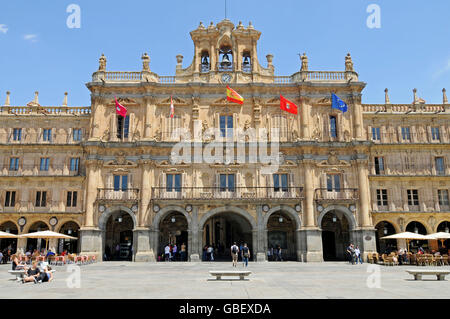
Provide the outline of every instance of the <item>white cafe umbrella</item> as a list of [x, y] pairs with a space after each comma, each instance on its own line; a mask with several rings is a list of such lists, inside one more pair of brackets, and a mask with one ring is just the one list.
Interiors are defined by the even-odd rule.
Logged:
[[0, 238], [18, 238], [18, 236], [14, 234], [6, 232], [0, 231]]
[[402, 232], [404, 233], [400, 233], [383, 237], [379, 238], [382, 239], [405, 239], [406, 241], [408, 252], [409, 250], [409, 241], [412, 240], [423, 240], [434, 239], [427, 236], [415, 233], [409, 232]]
[[431, 234], [426, 237], [429, 237], [431, 239], [440, 240], [441, 242], [442, 247], [444, 247], [444, 242], [446, 239], [450, 239], [450, 233], [444, 232], [440, 232], [432, 234]]
[[69, 236], [64, 234], [50, 231], [46, 230], [47, 231], [42, 231], [29, 233], [20, 235], [19, 234], [18, 238], [38, 238], [45, 239], [47, 240], [46, 245], [47, 245], [46, 249], [47, 251], [48, 245], [48, 240], [51, 239], [55, 238], [60, 239], [78, 239], [75, 237]]

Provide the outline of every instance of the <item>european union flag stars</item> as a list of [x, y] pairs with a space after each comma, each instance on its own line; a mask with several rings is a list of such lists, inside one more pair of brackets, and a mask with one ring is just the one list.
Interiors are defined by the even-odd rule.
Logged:
[[338, 109], [339, 110], [343, 112], [343, 113], [347, 112], [348, 107], [346, 103], [336, 95], [333, 92], [332, 95], [332, 108]]

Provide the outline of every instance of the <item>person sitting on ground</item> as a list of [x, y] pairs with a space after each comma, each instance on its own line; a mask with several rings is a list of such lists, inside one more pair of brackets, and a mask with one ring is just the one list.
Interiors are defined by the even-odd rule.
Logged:
[[24, 265], [21, 263], [20, 262], [17, 256], [18, 255], [14, 255], [11, 257], [12, 263], [12, 268], [13, 272], [15, 270], [19, 270], [24, 268]]
[[37, 279], [37, 282], [40, 283], [45, 282], [49, 282], [53, 280], [53, 273], [50, 271], [52, 270], [50, 266], [46, 266], [43, 272], [41, 272]]
[[32, 282], [37, 283], [40, 272], [39, 268], [37, 266], [37, 262], [33, 262], [32, 265], [32, 267], [28, 269], [26, 269], [26, 272], [27, 276], [26, 276], [22, 279], [22, 283], [28, 282]]

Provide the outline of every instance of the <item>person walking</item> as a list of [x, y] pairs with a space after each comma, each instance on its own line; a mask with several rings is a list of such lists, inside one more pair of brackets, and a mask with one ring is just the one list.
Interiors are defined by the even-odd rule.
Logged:
[[213, 246], [209, 246], [207, 250], [208, 260], [210, 261], [214, 261], [214, 257], [213, 254], [214, 250]]
[[178, 257], [178, 248], [176, 244], [175, 243], [172, 249], [173, 255], [173, 260], [176, 261], [177, 261]]
[[243, 266], [248, 267], [248, 261], [250, 257], [250, 251], [247, 245], [247, 243], [244, 243], [244, 245], [242, 249]]
[[283, 261], [282, 256], [282, 250], [280, 245], [278, 245], [277, 250], [277, 260], [282, 261]]
[[349, 257], [349, 263], [354, 264], [355, 260], [354, 255], [355, 255], [355, 251], [353, 245], [353, 244], [350, 243], [350, 244], [347, 249], [348, 259]]
[[167, 244], [164, 249], [165, 262], [166, 261], [170, 261], [170, 248], [169, 244]]
[[239, 248], [236, 244], [236, 242], [234, 242], [234, 243], [231, 247], [230, 252], [231, 250], [232, 262], [232, 266], [235, 267], [237, 266], [237, 262], [238, 258]]

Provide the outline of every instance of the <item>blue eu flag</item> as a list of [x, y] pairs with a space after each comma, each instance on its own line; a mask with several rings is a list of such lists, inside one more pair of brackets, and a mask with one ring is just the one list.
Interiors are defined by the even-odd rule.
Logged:
[[348, 107], [347, 104], [336, 95], [333, 92], [332, 95], [332, 108], [338, 109], [339, 110], [343, 112], [343, 113], [347, 112]]

